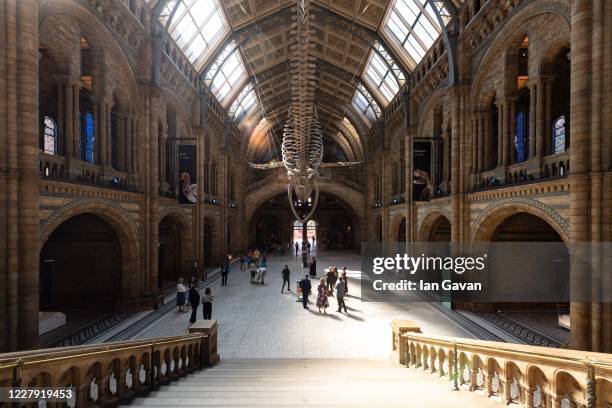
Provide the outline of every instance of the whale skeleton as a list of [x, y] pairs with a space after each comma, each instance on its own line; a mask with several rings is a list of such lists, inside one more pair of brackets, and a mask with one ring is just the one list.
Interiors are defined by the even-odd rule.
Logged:
[[[312, 217], [317, 206], [319, 195], [319, 187], [317, 183], [319, 176], [318, 170], [322, 168], [345, 167], [358, 164], [361, 162], [345, 162], [323, 163], [323, 130], [320, 123], [317, 108], [314, 102], [315, 90], [315, 75], [316, 59], [313, 55], [313, 43], [309, 38], [311, 32], [310, 27], [310, 0], [297, 0], [297, 7], [298, 17], [290, 32], [298, 37], [290, 60], [291, 86], [291, 103], [289, 107], [287, 119], [284, 125], [282, 142], [281, 147], [282, 161], [266, 164], [249, 163], [250, 167], [264, 170], [285, 167], [288, 179], [288, 197], [291, 210], [298, 221], [304, 224]], [[309, 198], [312, 198], [310, 210], [303, 216], [299, 216], [294, 203], [294, 194], [299, 203], [307, 203]]]

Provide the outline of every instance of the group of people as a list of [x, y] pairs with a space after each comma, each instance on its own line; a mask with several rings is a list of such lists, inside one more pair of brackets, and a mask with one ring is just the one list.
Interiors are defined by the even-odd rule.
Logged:
[[[304, 240], [301, 244], [302, 249], [302, 253], [308, 253], [308, 255], [311, 251], [312, 246], [308, 240]], [[295, 241], [294, 245], [295, 249], [295, 255], [297, 258], [300, 246], [299, 241]], [[313, 242], [313, 246], [315, 241], [315, 237], [312, 238]]]
[[[330, 306], [329, 297], [333, 297], [335, 292], [335, 296], [338, 304], [338, 308], [337, 312], [343, 312], [348, 313], [345, 298], [348, 293], [348, 283], [346, 266], [340, 274], [335, 266], [328, 269], [326, 276], [320, 278], [317, 290], [317, 297], [316, 306], [320, 312], [326, 313], [326, 309]], [[308, 298], [312, 290], [312, 286], [308, 275], [300, 281], [299, 286], [302, 293], [302, 303], [304, 308], [308, 310]], [[285, 273], [283, 269], [283, 280]], [[283, 289], [285, 283], [283, 281]], [[285, 269], [288, 269], [286, 264]]]
[[177, 284], [177, 291], [176, 302], [179, 312], [189, 312], [185, 309], [186, 301], [187, 301], [191, 308], [191, 312], [190, 323], [194, 323], [197, 318], [197, 312], [200, 302], [203, 306], [203, 320], [210, 320], [212, 315], [212, 303], [214, 299], [210, 288], [206, 288], [203, 296], [201, 298], [198, 288], [197, 282], [193, 281], [189, 284], [189, 289], [186, 288], [183, 278], [180, 278]]
[[267, 268], [267, 256], [265, 252], [263, 254], [257, 249], [253, 250], [249, 249], [246, 256], [240, 256], [240, 270], [243, 270], [246, 264], [250, 272], [250, 283], [264, 285]]

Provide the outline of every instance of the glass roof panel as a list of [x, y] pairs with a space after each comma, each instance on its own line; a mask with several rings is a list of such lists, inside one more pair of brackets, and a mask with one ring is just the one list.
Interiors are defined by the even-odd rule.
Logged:
[[196, 69], [201, 69], [204, 61], [213, 51], [218, 42], [229, 30], [229, 26], [226, 22], [217, 0], [171, 0], [166, 3], [159, 17], [160, 22], [165, 25], [172, 15], [168, 32], [173, 39]]
[[380, 43], [376, 43], [371, 51], [364, 70], [364, 79], [371, 89], [374, 91], [385, 106], [393, 99], [405, 81], [403, 73], [397, 64]]
[[236, 92], [248, 76], [236, 42], [231, 41], [220, 54], [205, 74], [205, 83], [225, 108]]
[[[409, 61], [412, 69], [416, 66], [441, 33], [441, 29], [434, 11], [429, 4], [429, 0], [394, 0], [387, 18], [384, 24], [384, 32], [397, 44]], [[436, 4], [445, 23], [449, 21], [449, 14], [440, 1]]]
[[361, 82], [357, 82], [355, 93], [352, 102], [353, 107], [358, 111], [370, 126], [378, 119], [381, 113], [380, 107], [367, 89]]
[[241, 122], [243, 118], [247, 116], [253, 112], [258, 105], [258, 101], [255, 89], [252, 83], [247, 83], [243, 88], [233, 102], [230, 107], [227, 115], [237, 122]]

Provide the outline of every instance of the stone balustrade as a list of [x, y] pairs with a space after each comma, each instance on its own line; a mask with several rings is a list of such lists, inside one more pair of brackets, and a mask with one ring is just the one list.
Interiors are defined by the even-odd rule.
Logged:
[[401, 323], [393, 324], [394, 351], [396, 349], [396, 361], [411, 367], [432, 373], [448, 380], [455, 389], [480, 393], [485, 398], [490, 398], [502, 404], [516, 404], [527, 407], [558, 408], [606, 408], [612, 406], [612, 355], [606, 354], [496, 342], [421, 335], [411, 322], [409, 332], [400, 321], [393, 321]]
[[[106, 344], [35, 350], [5, 354], [0, 354], [0, 387], [61, 387], [72, 388], [75, 392], [74, 398], [68, 401], [68, 406], [115, 406], [156, 389], [160, 384], [164, 384], [217, 361], [208, 357], [216, 352], [217, 330], [207, 330], [182, 336], [110, 343]], [[207, 350], [214, 345], [215, 350]], [[213, 327], [218, 327], [215, 320]]]

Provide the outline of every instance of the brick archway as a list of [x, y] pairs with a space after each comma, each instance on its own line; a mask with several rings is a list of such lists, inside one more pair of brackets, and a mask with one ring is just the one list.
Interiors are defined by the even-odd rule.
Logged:
[[138, 260], [139, 252], [139, 245], [136, 236], [137, 227], [126, 211], [117, 205], [90, 200], [78, 200], [64, 207], [53, 214], [41, 225], [41, 235], [39, 252], [54, 231], [66, 221], [78, 215], [89, 214], [94, 215], [109, 225], [117, 236], [121, 250], [121, 288], [120, 295], [122, 301], [133, 300], [137, 297], [143, 284], [144, 277], [138, 276], [139, 268]]
[[423, 242], [429, 242], [434, 228], [441, 219], [446, 219], [450, 225], [450, 219], [447, 214], [437, 210], [433, 210], [425, 217], [420, 226], [418, 234], [418, 241]]
[[185, 213], [178, 209], [174, 208], [167, 208], [162, 210], [159, 216], [158, 229], [164, 220], [169, 220], [177, 225], [179, 233], [178, 233], [180, 257], [180, 269], [179, 274], [185, 274], [191, 271], [191, 264], [194, 259], [193, 254], [193, 229], [190, 221]]
[[535, 216], [541, 219], [547, 223], [557, 232], [564, 242], [569, 242], [569, 230], [563, 221], [564, 219], [554, 210], [535, 200], [530, 200], [538, 203], [536, 204], [525, 202], [509, 202], [495, 205], [491, 205], [485, 209], [475, 222], [475, 226], [472, 230], [471, 239], [472, 242], [491, 242], [496, 231], [499, 226], [512, 215], [520, 213], [527, 213]]
[[[397, 214], [393, 219], [393, 220], [391, 224], [391, 237], [390, 241], [393, 242], [403, 242], [399, 240], [400, 232], [400, 228], [406, 224], [401, 223], [404, 221], [407, 222], [407, 217], [403, 214]], [[406, 236], [405, 234], [404, 237]]]

